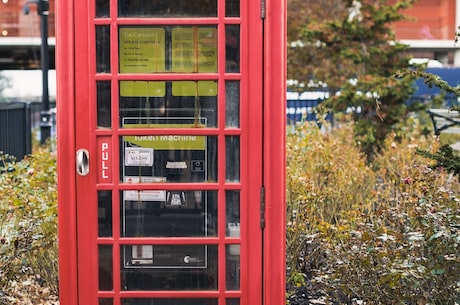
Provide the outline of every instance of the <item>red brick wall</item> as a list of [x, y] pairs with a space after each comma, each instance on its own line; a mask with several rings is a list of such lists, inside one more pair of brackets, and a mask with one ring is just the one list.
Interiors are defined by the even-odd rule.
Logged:
[[[26, 0], [0, 0], [0, 39], [3, 37], [40, 37], [40, 15], [39, 17], [36, 10], [37, 4], [29, 4], [30, 12], [28, 15], [24, 15], [23, 8]], [[50, 7], [48, 19], [48, 27], [49, 37], [55, 37], [54, 24], [54, 0], [49, 0], [49, 5]]]
[[[411, 21], [402, 21], [394, 24], [394, 27], [397, 39], [450, 39], [454, 40], [454, 34], [456, 30], [455, 17], [455, 4], [456, 0], [418, 0], [413, 7], [403, 12], [416, 20]], [[36, 12], [36, 5], [30, 5], [31, 11], [29, 15], [23, 15], [23, 8], [26, 0], [0, 0], [0, 38], [5, 36], [10, 37], [40, 37], [40, 19]], [[49, 0], [50, 7], [49, 22], [49, 36], [54, 38], [54, 0]]]
[[421, 40], [432, 39], [445, 39], [454, 41], [456, 28], [455, 21], [455, 0], [418, 0], [413, 7], [404, 11], [407, 16], [411, 16], [415, 20], [411, 21], [402, 21], [394, 24], [394, 27], [397, 39], [417, 39]]

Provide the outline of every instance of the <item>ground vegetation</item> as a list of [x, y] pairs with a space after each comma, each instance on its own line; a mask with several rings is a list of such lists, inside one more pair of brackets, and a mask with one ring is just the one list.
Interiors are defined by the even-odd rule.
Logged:
[[0, 304], [17, 305], [27, 305], [58, 304], [58, 274], [57, 231], [57, 203], [56, 160], [54, 154], [45, 148], [37, 148], [32, 155], [25, 157], [21, 162], [16, 162], [15, 158], [0, 151]]
[[454, 173], [423, 156], [419, 151], [437, 152], [443, 146], [439, 139], [431, 135], [424, 135], [417, 119], [413, 117], [407, 122], [404, 137], [391, 133], [384, 143], [381, 151], [370, 165], [357, 146], [352, 135], [352, 126], [345, 125], [324, 133], [314, 124], [305, 123], [295, 126], [287, 136], [287, 247], [288, 268], [287, 300], [288, 304], [418, 304], [458, 304], [460, 300], [460, 193], [460, 185]]

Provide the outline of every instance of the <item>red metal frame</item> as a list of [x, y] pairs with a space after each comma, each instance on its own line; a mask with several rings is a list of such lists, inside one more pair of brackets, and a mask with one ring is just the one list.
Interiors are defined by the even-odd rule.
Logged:
[[[286, 257], [285, 242], [286, 235], [285, 204], [285, 151], [286, 87], [286, 39], [287, 35], [286, 20], [287, 4], [285, 0], [267, 0], [267, 16], [265, 24], [264, 51], [265, 60], [264, 65], [265, 72], [264, 79], [264, 131], [264, 156], [264, 184], [266, 188], [266, 228], [264, 234], [265, 247], [264, 251], [264, 305], [285, 304], [285, 290], [286, 280], [285, 261]], [[275, 132], [270, 132], [275, 125]]]
[[[254, 304], [278, 305], [285, 302], [285, 206], [284, 202], [285, 70], [286, 0], [266, 1], [266, 18], [261, 20], [261, 3], [247, 0], [241, 1], [241, 17], [230, 20], [223, 17], [224, 5], [219, 5], [219, 18], [193, 19], [164, 19], [155, 21], [159, 24], [215, 24], [230, 23], [241, 24], [241, 73], [229, 75], [224, 72], [225, 62], [223, 56], [219, 57], [218, 74], [166, 74], [144, 75], [118, 74], [118, 48], [115, 34], [111, 43], [111, 74], [96, 74], [93, 54], [96, 24], [109, 24], [112, 32], [116, 33], [119, 24], [156, 24], [152, 20], [116, 18], [116, 4], [110, 3], [111, 19], [94, 19], [94, 1], [63, 0], [56, 3], [56, 36], [58, 89], [57, 93], [58, 115], [59, 242], [60, 260], [60, 303], [68, 305], [97, 304], [97, 297], [114, 297], [114, 305], [120, 305], [119, 297], [219, 297], [219, 305], [225, 305], [225, 297], [239, 297], [243, 305]], [[139, 239], [120, 238], [119, 217], [113, 217], [113, 238], [97, 238], [97, 190], [109, 189], [113, 191], [113, 202], [119, 202], [119, 191], [129, 189], [146, 189], [145, 185], [137, 184], [125, 186], [112, 177], [119, 177], [119, 158], [118, 153], [119, 137], [130, 133], [115, 126], [109, 131], [96, 129], [95, 80], [112, 80], [112, 97], [118, 96], [118, 81], [126, 79], [166, 79], [171, 80], [192, 79], [241, 80], [241, 128], [225, 129], [225, 107], [218, 107], [218, 126], [214, 129], [184, 130], [180, 129], [164, 130], [138, 129], [135, 134], [190, 134], [218, 136], [219, 168], [225, 168], [225, 135], [239, 135], [241, 139], [241, 182], [230, 184], [225, 182], [225, 171], [219, 170], [217, 183], [155, 184], [156, 189], [203, 189], [218, 190], [219, 211], [225, 210], [225, 189], [241, 189], [241, 238], [225, 238], [225, 213], [218, 212], [219, 229], [218, 237], [205, 239], [206, 243], [218, 245], [219, 257], [218, 289], [214, 291], [146, 291], [120, 291], [119, 285], [115, 285], [113, 291], [98, 291], [97, 269], [98, 261], [97, 244], [113, 244], [113, 271], [114, 283], [120, 282], [119, 244], [139, 243]], [[225, 286], [225, 245], [241, 242], [241, 291], [226, 291]], [[100, 138], [111, 148], [110, 164], [112, 179], [101, 183], [100, 173], [96, 170], [100, 167]], [[75, 153], [80, 147], [90, 151], [90, 175], [82, 177], [75, 174]], [[149, 238], [144, 240], [161, 244], [186, 244], [203, 242], [198, 238]], [[266, 206], [264, 231], [260, 227], [260, 191], [263, 185], [265, 189]], [[112, 123], [118, 122], [118, 102], [112, 104]], [[219, 81], [218, 96], [225, 96], [224, 81]], [[221, 55], [225, 49], [224, 39], [219, 39], [218, 51]], [[113, 215], [119, 215], [119, 204], [113, 204]], [[219, 36], [225, 37], [225, 27], [219, 26]]]
[[75, 29], [74, 24], [73, 3], [69, 1], [59, 1], [55, 6], [57, 18], [56, 19], [56, 54], [62, 54], [56, 57], [56, 72], [59, 83], [56, 100], [59, 111], [59, 127], [57, 131], [58, 143], [58, 183], [59, 187], [58, 194], [58, 211], [59, 269], [60, 279], [59, 283], [60, 303], [69, 305], [78, 304], [77, 267], [77, 248], [75, 184], [75, 173], [73, 169], [75, 162], [75, 131], [74, 96], [75, 90], [74, 83], [75, 79], [74, 62], [74, 37]]

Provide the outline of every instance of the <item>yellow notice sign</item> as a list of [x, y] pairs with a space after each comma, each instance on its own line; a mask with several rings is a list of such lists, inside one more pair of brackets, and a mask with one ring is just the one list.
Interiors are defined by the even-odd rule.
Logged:
[[165, 97], [165, 86], [166, 86], [164, 81], [120, 81], [120, 96], [127, 97]]
[[172, 47], [172, 72], [195, 72], [208, 73], [217, 72], [217, 29], [212, 27], [196, 27], [177, 27], [172, 29], [172, 37], [171, 41]]
[[119, 65], [120, 73], [142, 73], [165, 72], [165, 31], [163, 28], [141, 27], [123, 27], [119, 29]]
[[217, 96], [217, 81], [173, 81], [172, 84], [172, 95], [175, 96]]
[[143, 148], [151, 148], [155, 150], [205, 150], [206, 146], [206, 136], [184, 135], [153, 135], [151, 136], [125, 136], [123, 140], [131, 143]]
[[[149, 135], [145, 136], [123, 136], [124, 141], [129, 142], [143, 148], [152, 148], [155, 150], [206, 150], [206, 136], [186, 135]], [[139, 124], [124, 124], [124, 128], [192, 128], [197, 126], [191, 124], [177, 123], [155, 124], [149, 124], [141, 123]]]

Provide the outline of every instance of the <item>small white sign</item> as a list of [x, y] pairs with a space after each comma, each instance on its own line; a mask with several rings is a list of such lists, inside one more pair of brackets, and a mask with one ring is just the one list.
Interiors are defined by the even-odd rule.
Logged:
[[133, 245], [132, 248], [132, 264], [135, 265], [152, 265], [154, 262], [154, 253], [153, 246], [149, 245]]
[[149, 245], [133, 245], [132, 248], [132, 257], [135, 259], [153, 259], [153, 246]]
[[167, 162], [166, 167], [168, 169], [187, 169], [187, 163], [182, 161], [176, 162], [169, 162], [171, 161]]
[[125, 150], [125, 166], [152, 166], [153, 164], [153, 148], [148, 148], [130, 147], [126, 147]]
[[[162, 190], [144, 190], [140, 191], [136, 190], [123, 191], [124, 195], [124, 200], [131, 201], [160, 201], [164, 202], [166, 199], [166, 191]], [[163, 177], [141, 177], [141, 179], [136, 176], [127, 176], [123, 178], [125, 183], [146, 183], [165, 182], [167, 178]]]
[[166, 177], [152, 176], [140, 176], [142, 177], [136, 176], [125, 176], [124, 178], [124, 182], [127, 183], [133, 183], [131, 184], [140, 183], [157, 183], [166, 182]]
[[124, 199], [128, 201], [157, 201], [164, 202], [166, 197], [166, 191], [154, 190], [133, 191], [129, 190], [131, 191], [124, 191]]

